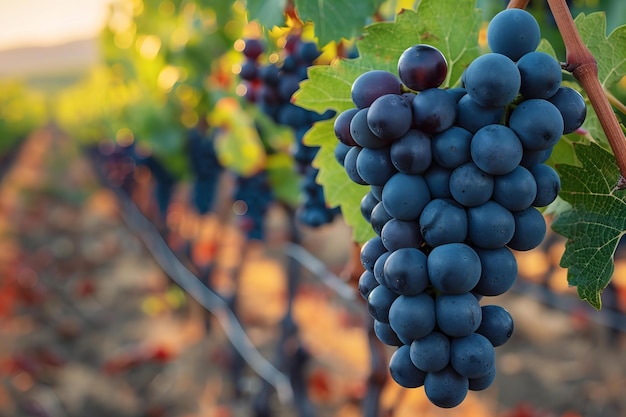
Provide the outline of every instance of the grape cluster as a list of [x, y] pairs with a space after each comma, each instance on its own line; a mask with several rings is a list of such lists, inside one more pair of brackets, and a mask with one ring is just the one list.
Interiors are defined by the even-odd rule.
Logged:
[[215, 130], [211, 131], [208, 136], [200, 127], [192, 128], [188, 133], [188, 143], [187, 152], [192, 170], [194, 175], [191, 199], [193, 205], [199, 214], [205, 214], [213, 208], [222, 169], [218, 159], [216, 150], [214, 146]]
[[333, 117], [334, 112], [319, 114], [302, 108], [291, 102], [292, 95], [298, 90], [300, 82], [307, 78], [307, 69], [321, 55], [316, 43], [303, 40], [299, 35], [289, 35], [283, 48], [286, 55], [280, 63], [261, 64], [259, 60], [264, 51], [264, 44], [257, 39], [246, 39], [243, 51], [245, 60], [241, 68], [240, 76], [244, 81], [246, 88], [246, 99], [255, 104], [276, 123], [293, 128], [296, 140], [292, 152], [299, 171], [303, 176], [302, 184], [303, 202], [297, 213], [299, 221], [311, 227], [316, 227], [332, 222], [337, 210], [327, 208], [322, 187], [315, 180], [318, 170], [312, 167], [311, 164], [319, 148], [307, 146], [303, 142], [303, 137], [315, 122]]
[[233, 198], [234, 204], [234, 210], [238, 217], [238, 223], [239, 229], [243, 231], [250, 240], [264, 240], [264, 218], [274, 198], [269, 182], [266, 171], [260, 171], [250, 176], [236, 175]]
[[153, 195], [156, 203], [156, 207], [160, 220], [164, 220], [166, 216], [174, 191], [176, 184], [176, 178], [166, 167], [163, 162], [152, 154], [141, 151], [136, 140], [127, 145], [114, 144], [111, 148], [104, 146], [99, 150], [99, 154], [105, 157], [103, 163], [103, 172], [107, 180], [112, 186], [120, 188], [130, 195], [133, 192], [136, 185], [135, 176], [135, 169], [138, 167], [144, 167], [149, 171], [154, 183]]
[[501, 306], [481, 303], [483, 296], [497, 296], [509, 290], [517, 277], [517, 265], [513, 250], [526, 251], [540, 245], [546, 232], [546, 222], [538, 208], [552, 203], [560, 189], [560, 180], [555, 170], [545, 163], [562, 134], [575, 131], [585, 119], [586, 106], [580, 93], [561, 85], [561, 65], [549, 55], [535, 51], [540, 41], [539, 25], [528, 12], [510, 8], [498, 14], [489, 25], [487, 35], [491, 52], [476, 58], [464, 71], [461, 87], [449, 89], [440, 88], [447, 75], [447, 62], [439, 50], [423, 43], [406, 49], [398, 59], [398, 75], [374, 69], [356, 78], [351, 90], [354, 107], [336, 116], [334, 128], [338, 141], [335, 154], [351, 181], [371, 187], [359, 207], [377, 235], [362, 246], [361, 261], [365, 270], [359, 279], [359, 289], [374, 320], [374, 331], [383, 343], [398, 347], [389, 360], [391, 377], [403, 387], [423, 387], [431, 403], [448, 409], [461, 403], [469, 390], [485, 390], [495, 380], [495, 348], [507, 342], [514, 329], [512, 316]]

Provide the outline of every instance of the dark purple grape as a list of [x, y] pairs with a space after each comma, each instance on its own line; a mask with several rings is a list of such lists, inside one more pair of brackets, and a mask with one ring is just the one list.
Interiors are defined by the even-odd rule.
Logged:
[[457, 103], [453, 95], [449, 94], [446, 90], [435, 88], [431, 88], [423, 91], [415, 97], [411, 104], [413, 116], [413, 122], [416, 128], [427, 133], [436, 133], [441, 132], [451, 127], [455, 122], [457, 115]]
[[262, 42], [258, 39], [246, 39], [244, 44], [243, 55], [247, 58], [252, 60], [256, 60], [264, 51], [264, 46]]
[[510, 8], [502, 11], [493, 17], [487, 28], [487, 42], [492, 52], [505, 55], [515, 62], [525, 54], [534, 51], [537, 47], [541, 39], [540, 27], [533, 15], [525, 10], [516, 8]]
[[367, 114], [367, 124], [371, 131], [385, 142], [389, 143], [401, 137], [407, 133], [411, 127], [412, 123], [412, 109], [411, 104], [403, 95], [387, 94], [376, 99], [371, 105]]
[[381, 70], [371, 70], [359, 76], [353, 83], [351, 89], [351, 94], [354, 104], [359, 108], [364, 108], [368, 107], [379, 97], [386, 94], [401, 94], [401, 82], [395, 75], [389, 72]]
[[340, 142], [346, 145], [350, 146], [354, 146], [357, 144], [352, 137], [350, 130], [350, 124], [354, 116], [359, 110], [356, 108], [351, 108], [340, 113], [335, 120], [334, 125], [334, 131], [335, 135]]
[[297, 46], [296, 51], [297, 57], [301, 60], [307, 65], [309, 66], [319, 57], [321, 53], [316, 43], [312, 42], [300, 42]]
[[401, 55], [398, 61], [398, 73], [400, 78], [404, 85], [413, 90], [419, 91], [439, 87], [445, 79], [447, 74], [447, 63], [445, 57], [438, 49], [426, 44], [419, 44], [407, 48]]
[[247, 81], [251, 81], [256, 80], [259, 76], [259, 67], [256, 61], [251, 60], [247, 60], [241, 65], [241, 70], [239, 74], [240, 78]]
[[561, 87], [553, 96], [548, 99], [559, 111], [563, 117], [564, 125], [564, 129], [563, 134], [571, 133], [577, 130], [583, 123], [586, 117], [587, 110], [584, 98], [582, 96], [578, 91], [568, 87]]

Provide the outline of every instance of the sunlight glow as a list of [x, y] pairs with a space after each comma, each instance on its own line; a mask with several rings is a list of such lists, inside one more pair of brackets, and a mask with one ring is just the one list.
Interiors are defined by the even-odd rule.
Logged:
[[105, 23], [109, 5], [113, 0], [58, 0], [54, 1], [30, 0], [22, 0], [18, 1], [0, 1], [0, 49], [8, 49], [29, 46], [45, 46], [58, 44], [79, 39], [83, 39], [96, 37]]
[[154, 35], [145, 35], [137, 39], [136, 45], [139, 52], [142, 57], [148, 60], [154, 59], [158, 54], [161, 47], [161, 42], [160, 38]]
[[173, 66], [166, 66], [160, 73], [158, 77], [157, 81], [159, 88], [165, 91], [169, 91], [175, 84], [179, 79], [181, 75], [179, 69]]

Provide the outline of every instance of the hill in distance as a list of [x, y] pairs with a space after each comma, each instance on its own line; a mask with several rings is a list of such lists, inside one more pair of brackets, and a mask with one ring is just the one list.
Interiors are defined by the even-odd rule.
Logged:
[[75, 81], [85, 74], [88, 69], [100, 61], [100, 53], [97, 38], [79, 40], [52, 46], [37, 46], [12, 49], [0, 50], [0, 80], [7, 79], [19, 79], [25, 81], [33, 87], [48, 90], [54, 90]]

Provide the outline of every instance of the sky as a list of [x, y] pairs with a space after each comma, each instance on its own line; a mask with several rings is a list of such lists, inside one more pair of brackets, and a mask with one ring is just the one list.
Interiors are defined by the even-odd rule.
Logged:
[[107, 14], [107, 6], [112, 0], [0, 0], [0, 50], [9, 49], [26, 46], [45, 46], [63, 43], [68, 41], [96, 36], [103, 25]]

